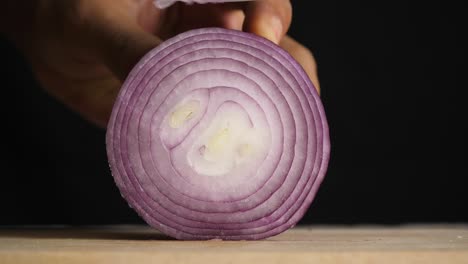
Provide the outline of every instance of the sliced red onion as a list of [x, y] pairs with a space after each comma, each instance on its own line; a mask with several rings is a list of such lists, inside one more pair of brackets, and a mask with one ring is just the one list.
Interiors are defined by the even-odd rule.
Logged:
[[128, 76], [115, 103], [107, 131], [107, 152], [112, 173], [123, 197], [148, 224], [168, 235], [180, 239], [205, 239], [248, 240], [264, 238], [278, 234], [295, 225], [302, 217], [310, 205], [325, 174], [329, 158], [330, 146], [327, 121], [319, 96], [303, 69], [286, 51], [269, 41], [248, 33], [216, 28], [207, 28], [186, 32], [166, 41], [145, 55]]
[[238, 2], [253, 1], [251, 0], [154, 0], [154, 2], [157, 7], [162, 9], [170, 6], [176, 2], [179, 1], [184, 2], [188, 4], [196, 3], [200, 4], [211, 3], [215, 3], [234, 2]]

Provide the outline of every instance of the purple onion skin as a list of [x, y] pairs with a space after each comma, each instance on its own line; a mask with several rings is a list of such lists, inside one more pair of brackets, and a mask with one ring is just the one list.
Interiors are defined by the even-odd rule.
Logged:
[[178, 1], [188, 3], [186, 4], [198, 3], [196, 4], [215, 3], [234, 2], [238, 2], [253, 1], [251, 0], [155, 0], [154, 2], [156, 6], [157, 7], [162, 9], [170, 6], [176, 2]]
[[186, 32], [168, 40], [149, 52], [138, 62], [125, 81], [114, 105], [106, 136], [107, 153], [112, 174], [123, 197], [134, 210], [151, 226], [172, 237], [183, 240], [256, 240], [276, 235], [296, 225], [310, 206], [325, 175], [330, 155], [330, 144], [328, 126], [322, 103], [314, 86], [302, 68], [287, 52], [268, 40], [248, 33], [218, 28], [205, 28]]

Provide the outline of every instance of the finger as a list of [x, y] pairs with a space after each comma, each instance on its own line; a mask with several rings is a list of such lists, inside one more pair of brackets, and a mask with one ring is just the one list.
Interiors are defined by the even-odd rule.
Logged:
[[320, 85], [317, 72], [317, 67], [315, 59], [313, 55], [310, 50], [290, 37], [286, 35], [281, 41], [279, 45], [295, 58], [303, 68], [311, 80], [318, 92], [320, 93]]
[[248, 3], [245, 8], [245, 12], [244, 31], [250, 32], [266, 38], [277, 44], [287, 32], [291, 23], [292, 13], [292, 8], [289, 0], [264, 0], [260, 1], [253, 1]]
[[105, 128], [111, 113], [112, 107], [121, 85], [120, 81], [112, 75], [107, 75], [103, 74], [92, 79], [79, 80], [71, 82], [69, 77], [58, 71], [54, 70], [49, 67], [44, 67], [44, 63], [33, 61], [33, 69], [37, 78], [47, 92], [70, 108], [78, 113], [84, 118], [90, 121], [100, 127]]
[[221, 22], [221, 27], [234, 30], [242, 30], [242, 27], [245, 19], [245, 15], [243, 10], [242, 9], [243, 4], [235, 3], [225, 3], [227, 4], [220, 5], [216, 5]]

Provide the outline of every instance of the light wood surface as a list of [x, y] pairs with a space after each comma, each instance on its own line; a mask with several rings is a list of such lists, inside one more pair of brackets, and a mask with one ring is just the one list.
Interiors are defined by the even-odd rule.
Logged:
[[468, 264], [468, 225], [435, 225], [429, 226], [372, 227], [368, 226], [346, 227], [333, 227], [319, 226], [295, 228], [275, 237], [260, 241], [180, 241], [174, 240], [146, 227], [138, 226], [125, 226], [82, 228], [18, 228], [0, 229], [0, 264], [21, 263], [47, 264], [60, 263], [165, 263], [169, 264], [182, 263], [214, 263], [218, 264], [231, 263], [259, 264], [264, 263], [272, 264], [277, 263], [400, 263], [458, 263]]

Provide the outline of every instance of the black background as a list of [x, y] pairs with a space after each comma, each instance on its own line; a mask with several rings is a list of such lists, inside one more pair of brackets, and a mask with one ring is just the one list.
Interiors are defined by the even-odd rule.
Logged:
[[[467, 115], [464, 92], [467, 88], [466, 48], [461, 41], [467, 31], [461, 27], [464, 7], [444, 1], [427, 2], [423, 5], [414, 5], [409, 1], [385, 3], [380, 1], [306, 0], [294, 2], [294, 16], [290, 34], [311, 49], [315, 54], [319, 67], [323, 100], [329, 121], [332, 143], [332, 154], [328, 174], [313, 204], [301, 223], [383, 223], [387, 224], [415, 222], [468, 222]], [[33, 77], [27, 64], [11, 44], [0, 39], [2, 150], [0, 192], [0, 224], [95, 224], [142, 223], [137, 215], [129, 208], [121, 197], [111, 177], [105, 154], [105, 132], [88, 123], [43, 92]]]

